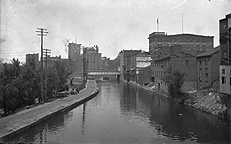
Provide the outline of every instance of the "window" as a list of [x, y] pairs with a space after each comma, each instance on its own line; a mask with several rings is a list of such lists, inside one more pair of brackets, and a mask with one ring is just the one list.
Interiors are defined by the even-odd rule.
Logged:
[[222, 77], [222, 84], [225, 84], [226, 82], [226, 77]]
[[189, 66], [189, 60], [186, 60], [185, 63], [186, 66]]
[[225, 69], [222, 69], [222, 74], [225, 74]]
[[230, 87], [231, 85], [231, 76], [230, 78]]
[[208, 69], [209, 68], [205, 68], [206, 72]]

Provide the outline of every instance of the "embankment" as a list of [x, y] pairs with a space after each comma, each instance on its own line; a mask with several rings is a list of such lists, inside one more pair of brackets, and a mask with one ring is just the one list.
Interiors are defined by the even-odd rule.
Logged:
[[80, 93], [73, 95], [60, 99], [40, 105], [37, 106], [30, 109], [23, 110], [23, 111], [10, 115], [9, 116], [0, 118], [0, 142], [13, 136], [29, 128], [34, 126], [39, 123], [49, 118], [50, 118], [56, 114], [75, 108], [75, 107], [84, 103], [91, 99], [97, 95], [99, 91], [99, 87], [98, 89], [97, 84], [94, 80], [88, 80], [86, 84], [86, 88], [80, 91]]

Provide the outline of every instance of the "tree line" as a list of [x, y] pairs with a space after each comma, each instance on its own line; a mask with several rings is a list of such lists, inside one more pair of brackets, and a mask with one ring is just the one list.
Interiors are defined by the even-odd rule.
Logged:
[[[4, 115], [7, 115], [8, 113], [16, 111], [18, 109], [31, 105], [35, 103], [35, 98], [41, 100], [41, 76], [40, 78], [41, 71], [41, 67], [37, 65], [33, 61], [25, 64], [23, 64], [17, 59], [13, 58], [10, 63], [6, 63], [2, 64], [2, 67], [0, 73], [0, 108], [4, 109]], [[58, 91], [62, 91], [68, 86], [66, 85], [68, 76], [71, 74], [71, 70], [66, 66], [66, 64], [61, 61], [55, 61], [55, 63], [51, 65], [48, 65], [47, 72], [47, 98], [50, 99], [54, 97], [54, 93]]]

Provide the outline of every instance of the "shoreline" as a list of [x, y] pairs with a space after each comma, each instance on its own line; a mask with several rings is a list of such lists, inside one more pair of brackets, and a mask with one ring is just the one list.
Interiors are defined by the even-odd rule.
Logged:
[[[201, 102], [195, 101], [195, 103], [193, 104], [188, 103], [184, 102], [183, 105], [189, 107], [193, 109], [198, 110], [205, 113], [215, 116], [222, 119], [231, 121], [230, 117], [231, 117], [230, 115], [228, 118], [227, 115], [227, 111], [226, 113], [227, 108], [222, 105], [219, 108], [220, 111], [215, 111], [215, 109], [217, 110], [218, 105], [213, 105], [209, 103], [207, 105]], [[150, 87], [142, 85], [133, 81], [129, 81], [128, 84], [137, 86], [152, 93], [154, 93], [162, 96], [169, 99], [169, 100], [173, 100], [174, 102], [179, 104], [179, 102], [170, 98], [168, 95], [161, 93], [151, 89]], [[127, 81], [126, 80], [122, 80], [122, 81], [127, 83]], [[209, 109], [207, 108], [209, 104], [209, 107], [210, 105]], [[224, 113], [225, 114], [220, 114], [220, 113]], [[204, 97], [206, 97], [205, 95]], [[215, 114], [216, 113], [218, 114]]]
[[[1, 142], [26, 130], [50, 118], [55, 115], [72, 109], [88, 101], [94, 97], [99, 93], [99, 89], [96, 82], [94, 81], [88, 81], [85, 89], [81, 90], [79, 94], [72, 95], [67, 97], [50, 102], [38, 106], [18, 113], [13, 114], [8, 117], [5, 117], [0, 119], [0, 123], [4, 125], [5, 123], [5, 126], [1, 126], [0, 131], [0, 142]], [[25, 118], [22, 116], [20, 120], [16, 119], [21, 115], [25, 115]], [[37, 114], [32, 114], [35, 113]]]

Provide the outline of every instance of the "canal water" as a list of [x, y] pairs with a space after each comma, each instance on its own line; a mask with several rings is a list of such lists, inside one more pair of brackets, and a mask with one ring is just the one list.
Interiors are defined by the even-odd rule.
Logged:
[[84, 104], [79, 106], [72, 110], [59, 114], [28, 130], [8, 140], [8, 142], [56, 143], [158, 143], [224, 143], [231, 144], [231, 129], [230, 122], [218, 118], [181, 105], [176, 104], [165, 98], [155, 94], [146, 91], [135, 86], [129, 85], [125, 83], [107, 82], [99, 82], [100, 91], [98, 95]]

